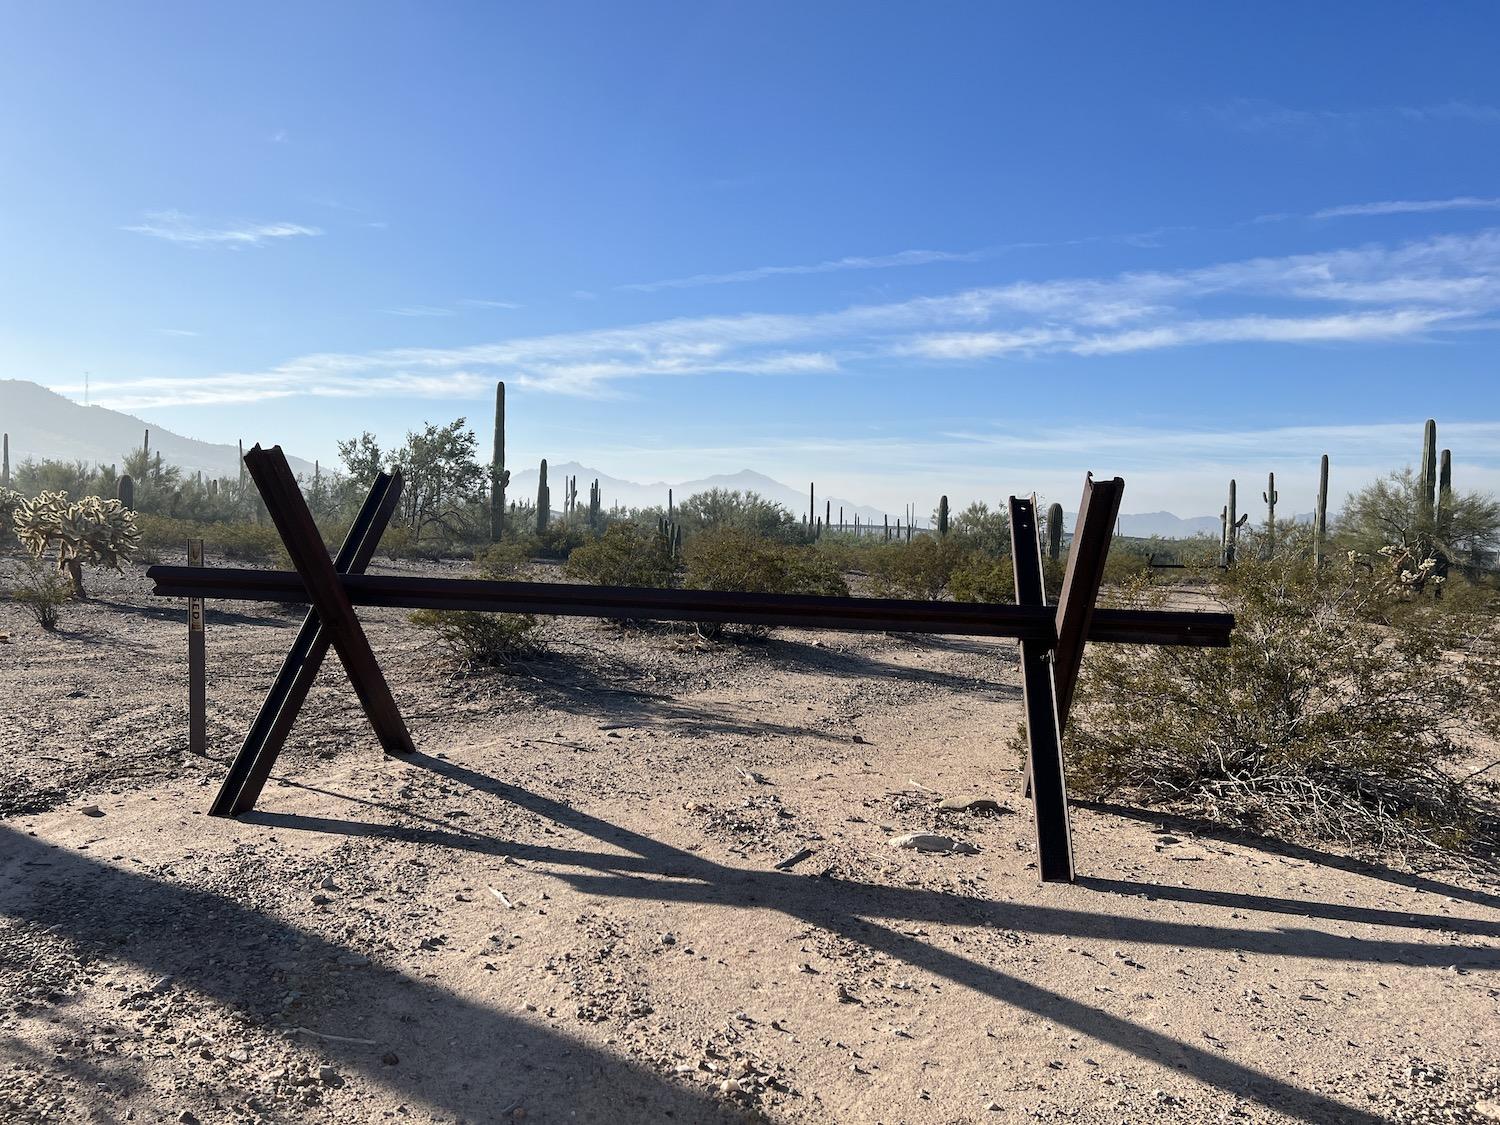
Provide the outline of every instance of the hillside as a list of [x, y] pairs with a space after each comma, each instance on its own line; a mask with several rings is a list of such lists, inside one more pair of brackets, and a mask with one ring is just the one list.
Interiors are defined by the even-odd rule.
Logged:
[[[0, 378], [0, 430], [8, 434], [12, 467], [27, 459], [81, 460], [101, 464], [118, 464], [127, 451], [140, 447], [146, 428], [151, 430], [151, 450], [160, 452], [165, 460], [190, 473], [200, 471], [213, 476], [235, 476], [238, 472], [238, 448], [233, 445], [211, 443], [185, 437], [134, 416], [98, 406], [84, 406], [31, 381]], [[297, 473], [311, 473], [313, 463], [294, 457], [288, 459]]]

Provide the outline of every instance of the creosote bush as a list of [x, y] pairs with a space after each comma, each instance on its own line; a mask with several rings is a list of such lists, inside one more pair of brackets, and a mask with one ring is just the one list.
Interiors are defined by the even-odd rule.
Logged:
[[943, 596], [955, 571], [965, 562], [967, 554], [965, 547], [953, 538], [926, 534], [914, 538], [912, 542], [883, 544], [870, 554], [870, 569], [875, 591], [883, 596], [917, 599], [938, 600]]
[[431, 633], [457, 663], [466, 668], [507, 667], [519, 659], [537, 651], [538, 645], [534, 633], [539, 625], [538, 618], [529, 614], [493, 613], [463, 610], [416, 610], [408, 616], [411, 623]]
[[[1078, 795], [1169, 806], [1255, 830], [1381, 846], [1469, 846], [1493, 838], [1494, 821], [1478, 785], [1463, 780], [1452, 760], [1466, 750], [1467, 730], [1494, 724], [1500, 702], [1492, 623], [1466, 628], [1444, 610], [1394, 615], [1389, 607], [1404, 595], [1384, 573], [1347, 558], [1331, 559], [1320, 574], [1299, 549], [1265, 560], [1243, 560], [1220, 578], [1219, 594], [1238, 622], [1228, 649], [1089, 645], [1067, 740], [1070, 781]], [[1138, 583], [1122, 595], [1128, 605], [1157, 603], [1165, 596]]]
[[71, 602], [74, 595], [71, 579], [52, 567], [29, 556], [21, 561], [20, 570], [13, 580], [10, 596], [13, 601], [25, 608], [41, 628], [51, 632], [58, 624], [60, 610]]
[[611, 524], [601, 537], [574, 550], [568, 558], [567, 572], [571, 577], [597, 585], [661, 588], [671, 586], [677, 569], [666, 539], [653, 527], [626, 521]]
[[[813, 548], [782, 544], [741, 528], [726, 526], [697, 534], [688, 540], [685, 550], [683, 585], [690, 589], [835, 596], [847, 596], [849, 591], [842, 574], [827, 556]], [[718, 623], [698, 623], [698, 631], [706, 636], [718, 636], [725, 627]], [[765, 633], [765, 629], [746, 627], [750, 633]]]

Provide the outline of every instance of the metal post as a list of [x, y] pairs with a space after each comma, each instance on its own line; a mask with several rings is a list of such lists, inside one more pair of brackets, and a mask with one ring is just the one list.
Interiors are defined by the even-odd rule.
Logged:
[[[188, 691], [189, 713], [189, 749], [191, 753], [206, 756], [206, 664], [204, 618], [204, 598], [189, 598], [188, 603]], [[190, 538], [187, 542], [187, 562], [189, 566], [203, 567], [203, 540]]]
[[[1054, 624], [1051, 641], [1022, 640], [1021, 647], [1029, 772], [1033, 789], [1033, 802], [1040, 874], [1043, 882], [1071, 882], [1075, 879], [1053, 664], [1056, 632]], [[1034, 499], [1009, 498], [1016, 601], [1019, 606], [1046, 608], [1041, 542]]]

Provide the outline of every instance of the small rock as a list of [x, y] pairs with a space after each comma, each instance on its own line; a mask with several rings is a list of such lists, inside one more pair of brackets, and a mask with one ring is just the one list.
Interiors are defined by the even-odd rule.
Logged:
[[989, 1101], [984, 1107], [986, 1111], [997, 1112], [1001, 1109], [1000, 1105], [994, 1101]]
[[396, 1066], [399, 1062], [399, 1057], [393, 1052], [387, 1052], [382, 1055], [381, 1061], [383, 1065], [390, 1066]]
[[333, 900], [327, 894], [317, 893], [311, 896], [311, 903], [318, 906], [331, 904]]
[[915, 833], [895, 837], [888, 842], [891, 847], [903, 849], [912, 849], [927, 852], [958, 854], [974, 854], [978, 852], [978, 848], [972, 844], [956, 841], [949, 837], [927, 833]]
[[80, 808], [79, 811], [82, 815], [93, 817], [103, 817], [105, 814], [97, 805], [91, 804]]
[[941, 811], [966, 812], [973, 814], [978, 813], [999, 813], [1009, 811], [996, 800], [988, 797], [949, 797], [940, 801], [936, 807]]
[[867, 744], [867, 740], [860, 734], [853, 734], [852, 741], [856, 744]]
[[336, 891], [340, 889], [331, 876], [325, 876], [318, 884], [319, 889], [327, 891]]
[[200, 1125], [199, 1119], [190, 1110], [182, 1110], [179, 1114], [176, 1120], [184, 1125]]
[[318, 1073], [318, 1079], [326, 1085], [332, 1085], [339, 1080], [339, 1075], [334, 1067], [327, 1065], [319, 1066]]
[[661, 934], [659, 940], [661, 944], [667, 946], [675, 945], [677, 941], [675, 935], [670, 932]]

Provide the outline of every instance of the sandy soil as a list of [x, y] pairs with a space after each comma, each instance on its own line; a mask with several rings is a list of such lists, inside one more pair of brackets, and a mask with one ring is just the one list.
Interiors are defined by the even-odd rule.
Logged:
[[[0, 857], [0, 1118], [8, 1121], [879, 1122], [1333, 1122], [1500, 1121], [1500, 888], [1474, 874], [1406, 870], [1122, 809], [1075, 808], [1079, 884], [1039, 886], [1017, 760], [1003, 745], [1020, 717], [1016, 656], [1008, 643], [786, 632], [764, 642], [699, 645], [666, 633], [620, 633], [588, 621], [549, 624], [549, 652], [513, 675], [455, 676], [397, 612], [362, 615], [421, 750], [409, 762], [383, 758], [332, 660], [258, 811], [235, 822], [207, 817], [209, 799], [299, 620], [270, 606], [215, 607], [209, 618], [211, 761], [185, 755], [184, 614], [134, 576], [96, 579], [97, 600], [48, 637], [10, 606], [0, 613]], [[975, 846], [976, 854], [924, 854], [890, 847], [893, 837], [926, 830]], [[1000, 812], [943, 812], [940, 797], [994, 797]]]

